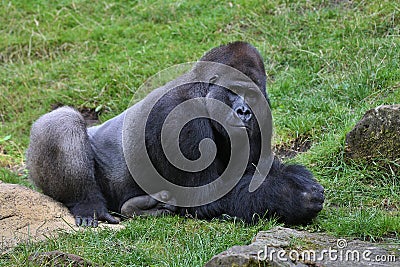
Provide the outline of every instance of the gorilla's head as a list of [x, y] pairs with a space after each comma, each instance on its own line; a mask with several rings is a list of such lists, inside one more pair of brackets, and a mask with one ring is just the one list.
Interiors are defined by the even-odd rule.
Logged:
[[[201, 58], [200, 61], [217, 62], [216, 66], [207, 71], [212, 72], [207, 97], [219, 100], [231, 108], [229, 114], [225, 114], [225, 127], [242, 128], [246, 129], [249, 136], [251, 138], [260, 132], [257, 120], [263, 119], [264, 115], [256, 118], [255, 113], [262, 114], [267, 111], [263, 105], [266, 99], [269, 104], [266, 92], [266, 75], [262, 57], [256, 49], [248, 43], [240, 42], [237, 42], [212, 49]], [[209, 114], [215, 114], [221, 111], [217, 105], [208, 107]], [[225, 132], [220, 124], [213, 122], [213, 126], [216, 131], [225, 135]]]

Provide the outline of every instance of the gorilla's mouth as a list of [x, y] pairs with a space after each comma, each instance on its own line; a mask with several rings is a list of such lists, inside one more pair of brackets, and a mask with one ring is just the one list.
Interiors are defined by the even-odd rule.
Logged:
[[314, 198], [312, 202], [312, 204], [310, 208], [311, 210], [316, 212], [316, 213], [320, 212], [323, 208], [324, 201], [325, 199], [323, 195], [318, 198]]
[[320, 201], [322, 202], [316, 202], [314, 205], [313, 210], [315, 210], [317, 212], [321, 211], [323, 209], [323, 205], [324, 201]]
[[317, 213], [321, 211], [323, 209], [323, 205], [325, 200], [325, 196], [323, 187], [319, 185], [314, 185], [308, 190], [302, 193], [303, 198], [302, 202], [305, 203], [305, 207], [311, 212], [313, 213]]

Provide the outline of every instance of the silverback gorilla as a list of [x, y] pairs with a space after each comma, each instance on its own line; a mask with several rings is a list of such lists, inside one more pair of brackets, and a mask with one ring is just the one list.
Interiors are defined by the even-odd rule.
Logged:
[[[226, 215], [239, 218], [250, 224], [261, 218], [276, 216], [289, 225], [307, 223], [322, 210], [324, 199], [324, 189], [302, 165], [285, 165], [273, 156], [271, 149], [271, 130], [263, 135], [262, 130], [272, 126], [269, 122], [270, 116], [268, 105], [264, 109], [261, 103], [270, 103], [266, 92], [266, 76], [262, 58], [254, 47], [244, 42], [235, 42], [212, 49], [201, 58], [187, 74], [170, 82], [168, 86], [156, 89], [141, 101], [114, 118], [98, 126], [87, 128], [80, 113], [69, 107], [62, 107], [42, 116], [32, 126], [30, 143], [27, 153], [27, 165], [31, 179], [44, 193], [66, 205], [74, 216], [77, 225], [97, 226], [99, 220], [114, 223], [120, 222], [110, 212], [127, 216], [172, 214], [189, 215], [202, 219], [219, 218]], [[174, 163], [180, 156], [184, 157], [183, 163], [196, 163], [195, 168], [178, 166]], [[169, 150], [174, 143], [178, 148], [167, 155], [164, 150]], [[168, 115], [178, 107], [182, 108], [181, 112], [175, 112], [175, 118]], [[200, 111], [196, 118], [184, 117]], [[165, 182], [158, 182], [157, 175], [163, 176]], [[175, 125], [179, 120], [183, 125], [179, 129]], [[182, 191], [174, 191], [172, 183]], [[189, 100], [195, 101], [188, 105], [182, 105]], [[205, 154], [211, 154], [204, 160]]]

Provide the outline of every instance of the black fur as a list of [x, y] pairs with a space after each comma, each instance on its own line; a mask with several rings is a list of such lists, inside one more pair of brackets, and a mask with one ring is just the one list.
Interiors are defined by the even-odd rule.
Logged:
[[[82, 116], [73, 109], [66, 107], [60, 108], [41, 117], [32, 127], [30, 145], [27, 152], [27, 163], [31, 179], [46, 194], [68, 206], [76, 218], [76, 224], [96, 226], [99, 219], [112, 223], [119, 222], [109, 214], [109, 210], [129, 216], [136, 214], [158, 215], [175, 213], [183, 215], [190, 214], [198, 218], [210, 219], [220, 217], [224, 214], [238, 217], [249, 223], [260, 217], [278, 216], [283, 222], [291, 224], [307, 223], [318, 214], [322, 207], [324, 199], [323, 188], [314, 180], [312, 175], [305, 167], [298, 165], [283, 165], [279, 160], [275, 159], [267, 177], [257, 190], [250, 193], [248, 188], [260, 156], [260, 126], [255, 119], [251, 109], [247, 104], [249, 89], [242, 87], [239, 91], [246, 95], [246, 101], [238, 95], [222, 87], [211, 83], [197, 82], [176, 87], [160, 99], [152, 110], [146, 125], [146, 144], [150, 158], [156, 168], [162, 175], [175, 184], [190, 186], [204, 185], [218, 178], [227, 166], [232, 146], [241, 147], [240, 143], [231, 144], [229, 137], [221, 125], [210, 119], [202, 118], [191, 121], [180, 132], [180, 149], [186, 158], [192, 160], [199, 158], [200, 154], [198, 147], [201, 140], [211, 138], [217, 146], [217, 155], [215, 161], [205, 169], [196, 173], [179, 170], [168, 161], [162, 150], [160, 136], [162, 124], [166, 117], [173, 108], [186, 100], [200, 97], [218, 99], [231, 107], [246, 127], [250, 144], [250, 155], [245, 173], [236, 186], [227, 194], [218, 200], [206, 205], [187, 208], [172, 206], [174, 196], [160, 188], [153, 193], [170, 204], [155, 201], [153, 197], [148, 195], [136, 184], [127, 167], [122, 149], [122, 129], [125, 112], [101, 125], [85, 129]], [[257, 50], [247, 43], [237, 42], [212, 49], [199, 61], [209, 61], [221, 63], [233, 67], [250, 77], [261, 92], [260, 96], [269, 101], [265, 90], [266, 78], [263, 62]]]

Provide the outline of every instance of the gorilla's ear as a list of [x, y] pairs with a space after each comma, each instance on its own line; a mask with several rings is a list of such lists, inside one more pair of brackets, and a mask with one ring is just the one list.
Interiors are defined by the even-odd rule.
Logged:
[[195, 80], [200, 81], [212, 83], [214, 83], [219, 79], [219, 75], [217, 73], [221, 72], [220, 66], [219, 65], [221, 64], [213, 64], [213, 62], [205, 61], [198, 61], [193, 67], [191, 71], [191, 72], [193, 76], [192, 76]]
[[217, 74], [213, 74], [209, 76], [211, 78], [208, 78], [207, 90], [208, 90], [206, 97], [211, 97], [209, 96], [215, 93], [212, 89], [212, 86], [217, 84], [217, 83], [220, 78], [221, 77]]

